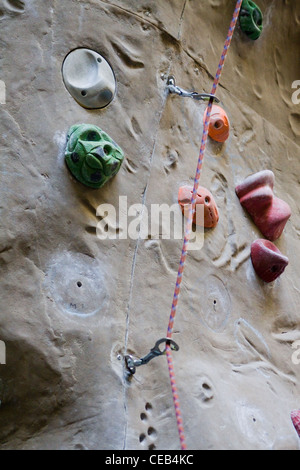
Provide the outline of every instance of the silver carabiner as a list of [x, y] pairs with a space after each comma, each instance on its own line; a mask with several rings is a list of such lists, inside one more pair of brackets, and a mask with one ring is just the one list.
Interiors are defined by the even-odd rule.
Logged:
[[169, 338], [162, 338], [157, 341], [155, 345], [146, 356], [140, 359], [135, 359], [130, 355], [126, 355], [124, 358], [126, 367], [128, 371], [132, 376], [136, 371], [136, 367], [146, 364], [156, 357], [166, 354], [166, 347], [162, 351], [159, 346], [163, 343], [170, 346], [172, 351], [178, 351], [179, 347], [176, 342]]
[[180, 87], [176, 85], [175, 78], [174, 76], [169, 76], [167, 82], [167, 88], [170, 94], [176, 94], [183, 97], [188, 97], [198, 101], [202, 100], [207, 101], [212, 100], [216, 102], [217, 103], [221, 102], [220, 101], [215, 95], [206, 93], [198, 93], [194, 91], [191, 92], [187, 91]]

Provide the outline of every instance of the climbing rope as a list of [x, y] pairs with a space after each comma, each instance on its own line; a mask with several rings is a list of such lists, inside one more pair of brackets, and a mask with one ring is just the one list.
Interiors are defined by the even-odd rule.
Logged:
[[[200, 177], [207, 140], [211, 113], [213, 102], [213, 97], [211, 97], [207, 109], [206, 118], [204, 124], [201, 144], [195, 178], [191, 202], [189, 209], [183, 245], [174, 293], [170, 317], [167, 332], [167, 337], [171, 339], [173, 332], [174, 324], [181, 287], [182, 278], [185, 265], [190, 237], [192, 229], [193, 217], [195, 212], [197, 191], [198, 189]], [[167, 342], [166, 347], [166, 352], [174, 404], [178, 430], [182, 450], [187, 449], [177, 389], [171, 351], [171, 347]], [[243, 0], [238, 0], [236, 5], [231, 23], [229, 29], [227, 37], [212, 88], [211, 95], [215, 96], [217, 88], [219, 83], [226, 58], [231, 42], [237, 22]]]

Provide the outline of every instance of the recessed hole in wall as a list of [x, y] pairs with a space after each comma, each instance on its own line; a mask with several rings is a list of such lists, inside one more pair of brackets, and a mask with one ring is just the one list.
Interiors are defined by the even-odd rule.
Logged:
[[157, 447], [153, 444], [150, 444], [148, 447], [149, 450], [155, 450], [156, 448]]
[[209, 390], [210, 390], [211, 387], [206, 383], [203, 383], [202, 386], [204, 389]]
[[[223, 331], [231, 313], [231, 298], [228, 290], [223, 281], [217, 275], [208, 275], [205, 279], [199, 278], [192, 283], [191, 292], [192, 293], [190, 303], [191, 309], [196, 318], [207, 327], [215, 332], [219, 332]], [[199, 298], [201, 298], [200, 307], [199, 304]]]
[[149, 427], [147, 433], [148, 431], [148, 434], [149, 436], [154, 435], [156, 434], [156, 430], [152, 427]]
[[77, 285], [79, 288], [82, 287], [82, 283], [79, 281], [78, 280]]
[[140, 417], [142, 421], [147, 420], [147, 415], [145, 413], [141, 413]]
[[139, 439], [139, 441], [142, 443], [146, 438], [146, 436], [144, 433], [140, 434]]
[[152, 410], [152, 406], [148, 401], [145, 406], [145, 408], [147, 411], [151, 411]]

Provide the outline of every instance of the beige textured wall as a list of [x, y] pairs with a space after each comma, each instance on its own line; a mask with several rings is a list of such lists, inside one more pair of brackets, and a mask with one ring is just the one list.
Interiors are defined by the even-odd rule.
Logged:
[[[129, 204], [175, 203], [180, 184], [193, 182], [200, 142], [205, 105], [165, 93], [166, 78], [171, 72], [183, 88], [210, 91], [236, 1], [232, 0], [85, 0], [0, 0], [0, 79], [6, 83], [6, 104], [0, 105], [1, 207], [0, 252], [1, 281], [0, 339], [7, 345], [7, 365], [0, 367], [0, 449], [179, 449], [179, 443], [166, 360], [162, 357], [138, 369], [132, 380], [126, 383], [121, 357], [126, 350], [138, 357], [145, 355], [158, 339], [166, 334], [182, 240], [144, 240], [98, 241], [96, 234], [98, 204], [111, 203], [118, 207], [119, 195], [127, 196]], [[299, 184], [300, 105], [292, 102], [292, 82], [300, 80], [299, 49], [300, 3], [292, 0], [258, 0], [266, 22], [261, 38], [253, 43], [237, 28], [217, 93], [231, 120], [231, 136], [223, 147], [209, 140], [200, 184], [212, 191], [220, 211], [220, 222], [214, 230], [206, 231], [203, 249], [189, 253], [175, 325], [174, 339], [181, 347], [174, 360], [188, 449], [299, 449], [299, 440], [290, 419], [290, 411], [300, 407], [300, 365], [292, 363], [293, 342], [300, 339]], [[241, 207], [233, 189], [246, 175], [270, 168], [276, 176], [275, 193], [291, 205], [292, 216], [276, 245], [291, 261], [284, 274], [270, 286], [256, 278], [249, 256], [251, 242], [262, 236]], [[101, 190], [91, 190], [74, 181], [63, 161], [66, 133], [71, 125], [82, 122], [95, 124], [106, 130], [123, 149], [127, 157], [118, 175]], [[88, 111], [79, 106], [65, 89], [61, 75], [62, 60], [71, 49], [83, 46], [93, 48], [105, 56], [113, 66], [118, 84], [118, 95], [106, 110]], [[70, 310], [70, 304], [77, 304], [76, 312]]]

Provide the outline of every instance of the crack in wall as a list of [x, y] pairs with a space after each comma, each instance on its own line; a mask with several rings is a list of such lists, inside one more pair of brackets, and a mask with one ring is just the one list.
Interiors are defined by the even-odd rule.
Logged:
[[[114, 7], [122, 11], [127, 13], [129, 15], [133, 16], [157, 29], [161, 32], [167, 35], [171, 40], [176, 42], [176, 45], [192, 59], [197, 65], [199, 67], [204, 70], [210, 79], [214, 80], [214, 77], [208, 69], [205, 64], [199, 62], [196, 58], [192, 56], [190, 52], [185, 49], [181, 41], [181, 32], [185, 10], [186, 10], [187, 2], [189, 0], [185, 0], [185, 1], [180, 17], [178, 32], [177, 37], [172, 34], [166, 29], [162, 25], [162, 23], [158, 23], [142, 16], [135, 12], [129, 10], [125, 8], [113, 3], [106, 0], [101, 1], [106, 4]], [[219, 86], [226, 89], [220, 82]]]
[[184, 3], [182, 11], [180, 16], [179, 27], [177, 38], [179, 41], [181, 37], [181, 32], [183, 20], [184, 15], [187, 3], [187, 0], [185, 0]]
[[[128, 302], [126, 310], [126, 325], [125, 338], [124, 355], [127, 355], [127, 350], [129, 337], [130, 315], [131, 304], [133, 293], [135, 270], [141, 238], [141, 223], [139, 229], [139, 235], [135, 247], [132, 264], [130, 281], [129, 296]], [[143, 192], [142, 199], [142, 204], [143, 208], [141, 214], [141, 220], [143, 219], [144, 209], [146, 204], [147, 194], [149, 183], [151, 178], [151, 174], [152, 166], [155, 154], [157, 138], [160, 130], [160, 125], [161, 121], [165, 108], [168, 94], [165, 90], [162, 102], [158, 117], [153, 145], [149, 161], [149, 167], [148, 178]], [[123, 450], [127, 449], [126, 448], [127, 437], [128, 423], [128, 417], [127, 396], [126, 392], [127, 388], [127, 383], [126, 378], [124, 373], [123, 375], [123, 398], [124, 402], [125, 422], [125, 430]], [[170, 63], [167, 75], [169, 75], [172, 66]]]

